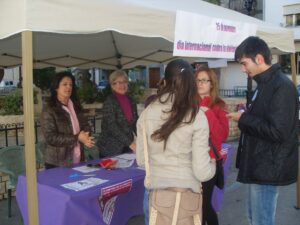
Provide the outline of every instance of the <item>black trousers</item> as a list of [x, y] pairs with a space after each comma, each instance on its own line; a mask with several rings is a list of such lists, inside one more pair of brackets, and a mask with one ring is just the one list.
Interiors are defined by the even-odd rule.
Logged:
[[203, 205], [202, 210], [203, 216], [202, 221], [202, 225], [218, 225], [218, 218], [216, 213], [213, 207], [212, 206], [212, 197], [213, 191], [216, 181], [216, 173], [215, 176], [210, 180], [202, 183], [203, 193]]
[[[128, 153], [132, 153], [133, 151], [128, 147], [130, 146], [127, 146], [123, 147], [121, 154]], [[114, 155], [105, 156], [101, 154], [101, 150], [99, 153], [99, 158], [102, 159], [100, 158], [110, 157]]]
[[50, 164], [46, 163], [44, 164], [45, 166], [46, 171], [48, 169], [56, 168], [57, 166]]

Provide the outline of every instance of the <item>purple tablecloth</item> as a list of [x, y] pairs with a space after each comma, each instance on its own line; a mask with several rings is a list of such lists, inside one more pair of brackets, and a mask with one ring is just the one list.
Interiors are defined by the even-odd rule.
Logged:
[[[91, 173], [96, 175], [95, 177], [107, 180], [109, 181], [100, 185], [78, 192], [61, 187], [61, 184], [72, 182], [88, 178], [80, 176], [81, 177], [70, 178], [70, 174], [79, 173], [69, 168], [57, 168], [39, 172], [37, 176], [37, 180], [39, 213], [39, 224], [44, 225], [102, 225], [106, 224], [117, 225], [125, 225], [129, 218], [136, 215], [143, 214], [143, 203], [144, 187], [143, 183], [145, 172], [135, 167], [125, 169], [107, 170], [101, 170]], [[26, 190], [26, 177], [19, 176], [16, 193], [17, 201], [21, 211], [25, 224], [28, 225], [27, 193]], [[106, 201], [106, 208], [101, 208], [99, 198], [104, 189], [108, 195], [114, 190], [121, 192], [125, 190], [126, 193], [120, 193]]]
[[[143, 209], [144, 181], [145, 172], [135, 167], [125, 169], [107, 170], [101, 170], [91, 173], [96, 175], [95, 177], [107, 180], [109, 181], [100, 185], [78, 192], [61, 187], [62, 184], [84, 179], [83, 177], [70, 178], [70, 174], [79, 173], [69, 168], [57, 168], [39, 172], [37, 176], [38, 199], [39, 211], [39, 223], [42, 225], [102, 225], [106, 224], [115, 225], [125, 225], [131, 216], [143, 214]], [[28, 225], [27, 193], [26, 190], [26, 177], [19, 176], [16, 193], [17, 200], [25, 225]], [[120, 193], [116, 196], [114, 196], [107, 201], [105, 211], [100, 205], [99, 198], [104, 190], [109, 191], [115, 189], [115, 187], [125, 187], [125, 193]], [[224, 190], [221, 190], [215, 187], [213, 194], [212, 203], [216, 211], [220, 211], [222, 206]], [[228, 144], [223, 144], [223, 150], [228, 152], [224, 165], [225, 183], [232, 156], [232, 147]], [[130, 189], [126, 191], [126, 187]], [[111, 190], [106, 189], [111, 187]]]
[[[220, 212], [221, 210], [223, 199], [224, 193], [224, 189], [220, 189], [215, 186], [214, 189], [212, 199], [212, 204], [215, 210], [215, 211]], [[224, 163], [224, 171], [225, 185], [226, 183], [227, 178], [228, 174], [228, 171], [230, 166], [232, 155], [232, 146], [228, 144], [223, 144], [222, 147], [222, 152], [227, 155], [226, 159]]]

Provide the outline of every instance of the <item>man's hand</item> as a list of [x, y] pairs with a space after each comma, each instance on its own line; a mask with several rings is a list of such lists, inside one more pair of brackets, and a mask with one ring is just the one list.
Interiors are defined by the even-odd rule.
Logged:
[[226, 115], [228, 119], [230, 119], [234, 121], [238, 122], [242, 114], [242, 112], [231, 112], [233, 113], [229, 113]]

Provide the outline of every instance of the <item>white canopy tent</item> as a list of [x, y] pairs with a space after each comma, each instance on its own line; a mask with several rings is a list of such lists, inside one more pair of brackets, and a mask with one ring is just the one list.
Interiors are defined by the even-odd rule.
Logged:
[[[237, 20], [241, 22], [254, 23], [258, 25], [257, 35], [264, 39], [272, 49], [282, 52], [294, 52], [293, 32], [283, 28], [275, 27], [264, 22], [237, 12], [198, 0], [183, 1], [179, 0], [149, 0], [145, 1], [135, 0], [114, 0], [110, 1], [100, 0], [62, 0], [58, 1], [42, 0], [2, 0], [0, 4], [0, 67], [13, 67], [21, 64], [21, 32], [26, 30], [33, 31], [33, 50], [34, 67], [38, 68], [50, 66], [65, 67], [76, 67], [87, 68], [98, 67], [110, 69], [123, 68], [130, 68], [140, 65], [168, 62], [172, 57], [176, 10], [182, 10], [212, 17], [222, 17], [222, 19]], [[198, 29], [206, 29], [202, 27]]]
[[264, 39], [272, 49], [282, 52], [294, 52], [293, 34], [289, 30], [272, 26], [261, 21], [227, 9], [198, 0], [149, 0], [145, 1], [137, 0], [10, 0], [1, 0], [0, 5], [0, 67], [6, 68], [22, 65], [23, 73], [24, 119], [27, 185], [29, 204], [29, 224], [34, 225], [38, 224], [35, 160], [32, 80], [32, 67], [40, 68], [52, 65], [62, 67], [80, 67], [84, 68], [99, 67], [112, 69], [119, 68], [129, 68], [137, 65], [167, 62], [173, 58], [172, 53], [173, 46], [176, 9], [208, 16], [257, 24], [258, 28], [257, 35]]

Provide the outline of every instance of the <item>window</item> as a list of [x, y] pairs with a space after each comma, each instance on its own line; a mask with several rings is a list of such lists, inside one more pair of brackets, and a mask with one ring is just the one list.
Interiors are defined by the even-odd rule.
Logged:
[[292, 26], [293, 24], [293, 15], [288, 15], [284, 16], [286, 17], [286, 26]]
[[300, 26], [300, 14], [296, 14], [295, 17], [296, 15], [296, 24], [294, 25], [299, 26]]
[[281, 69], [283, 73], [287, 74], [291, 74], [291, 66], [290, 55], [286, 54], [287, 55], [280, 55], [279, 58], [279, 64], [281, 65]]

